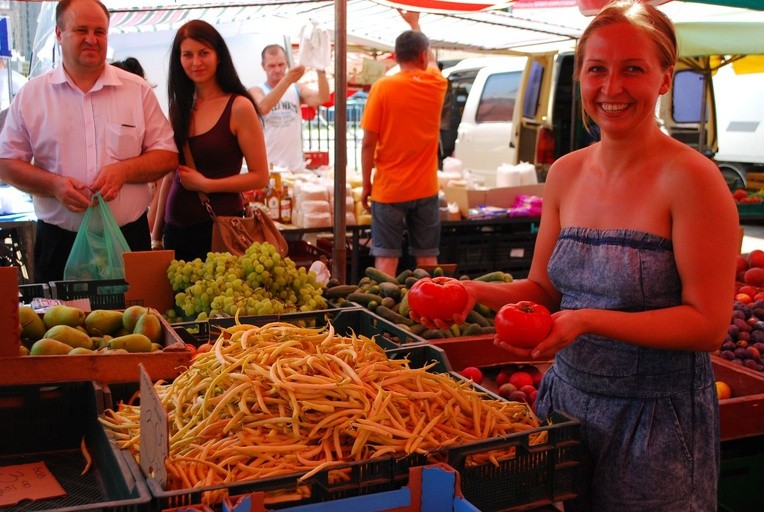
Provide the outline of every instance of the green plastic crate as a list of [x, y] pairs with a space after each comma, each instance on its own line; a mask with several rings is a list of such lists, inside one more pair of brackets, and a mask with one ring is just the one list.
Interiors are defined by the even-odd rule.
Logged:
[[[261, 326], [273, 322], [286, 322], [309, 327], [323, 327], [330, 321], [338, 335], [348, 335], [352, 333], [372, 338], [384, 349], [393, 348], [403, 345], [422, 343], [427, 343], [424, 339], [380, 317], [367, 309], [357, 307], [338, 308], [308, 312], [292, 313], [277, 315], [267, 315], [244, 317], [239, 317], [239, 323]], [[203, 322], [196, 321], [173, 323], [172, 325], [180, 334], [184, 341], [188, 343], [195, 338], [198, 344], [216, 340], [220, 333], [220, 329], [235, 326], [235, 319], [231, 317], [213, 318]], [[182, 329], [188, 333], [181, 333]]]
[[[144, 478], [132, 455], [116, 448], [97, 418], [97, 411], [102, 398], [92, 382], [71, 382], [69, 383], [4, 387], [0, 389], [0, 467], [43, 461], [51, 473], [68, 494], [62, 497], [36, 501], [24, 501], [12, 506], [0, 509], [18, 512], [34, 511], [57, 512], [144, 512], [149, 510], [151, 497]], [[79, 446], [83, 437], [94, 462], [88, 472], [81, 476], [86, 462]]]

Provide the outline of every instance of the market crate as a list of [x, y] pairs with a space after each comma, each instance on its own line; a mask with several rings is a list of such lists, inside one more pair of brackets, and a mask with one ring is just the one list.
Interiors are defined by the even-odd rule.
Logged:
[[36, 298], [48, 299], [51, 298], [50, 288], [47, 283], [36, 283], [32, 284], [21, 284], [18, 286], [19, 290], [19, 301], [25, 304], [29, 304]]
[[722, 442], [721, 447], [721, 458], [720, 475], [718, 487], [718, 512], [757, 512], [761, 510], [761, 482], [764, 482], [764, 433], [760, 433], [758, 437]]
[[764, 373], [753, 370], [731, 362], [712, 354], [711, 359], [715, 378], [728, 384], [732, 391], [732, 397], [719, 401], [720, 423], [720, 435], [722, 441], [738, 439], [764, 435]]
[[[319, 472], [303, 481], [297, 481], [305, 473], [297, 473], [268, 478], [177, 490], [164, 490], [156, 479], [149, 477], [146, 482], [154, 498], [154, 511], [185, 510], [205, 502], [209, 492], [222, 492], [229, 497], [261, 492], [281, 500], [273, 509], [300, 505], [299, 510], [333, 511], [338, 500], [397, 490], [408, 483], [410, 468], [444, 462], [458, 471], [463, 495], [478, 511], [516, 511], [527, 510], [575, 497], [580, 491], [580, 469], [582, 453], [578, 421], [558, 412], [552, 412], [548, 423], [540, 428], [499, 437], [491, 438], [436, 450], [425, 454], [417, 453], [403, 457], [393, 456], [344, 464]], [[477, 463], [474, 458], [497, 450], [513, 452], [495, 466], [493, 462]], [[111, 385], [113, 402], [130, 398], [135, 389], [125, 391], [124, 385]], [[545, 442], [533, 445], [530, 438], [544, 431], [548, 434]], [[417, 350], [425, 347], [411, 346], [391, 350]], [[293, 493], [291, 497], [283, 497], [284, 493]]]
[[738, 211], [740, 217], [751, 217], [760, 216], [764, 215], [764, 202], [757, 203], [736, 203]]
[[[0, 387], [0, 456], [0, 466], [11, 474], [10, 466], [44, 463], [48, 473], [58, 482], [66, 493], [63, 497], [32, 501], [24, 501], [11, 505], [8, 509], [17, 512], [27, 511], [70, 512], [92, 511], [107, 512], [148, 512], [151, 496], [143, 477], [132, 455], [116, 448], [97, 418], [98, 393], [92, 382], [73, 382], [50, 385], [36, 385]], [[30, 489], [30, 481], [24, 480], [14, 484], [4, 477], [0, 498], [13, 487]], [[86, 460], [81, 449], [82, 440], [93, 461], [88, 471], [81, 475], [86, 465]], [[38, 467], [31, 482], [32, 489], [43, 473]]]
[[164, 318], [160, 317], [163, 335], [162, 342], [164, 349], [156, 352], [119, 354], [55, 355], [16, 356], [0, 357], [0, 366], [3, 370], [0, 374], [0, 385], [13, 385], [94, 380], [101, 382], [121, 382], [138, 381], [139, 375], [138, 363], [142, 363], [152, 379], [170, 379], [175, 377], [190, 363], [191, 353], [178, 333]]
[[[280, 315], [266, 315], [246, 317], [239, 317], [239, 323], [261, 326], [273, 322], [285, 322], [312, 327], [321, 327], [331, 322], [336, 332], [342, 335], [348, 335], [352, 333], [373, 338], [382, 348], [393, 348], [403, 345], [426, 342], [422, 338], [380, 317], [368, 310], [358, 307], [348, 307], [314, 311], [310, 312], [288, 313]], [[221, 333], [220, 329], [233, 326], [236, 322], [233, 317], [210, 318], [206, 321], [183, 322], [171, 324], [176, 330], [183, 329], [193, 332], [200, 344], [216, 340]]]
[[[327, 502], [281, 508], [281, 512], [436, 512], [477, 512], [479, 511], [460, 495], [458, 474], [451, 468], [444, 464], [415, 467], [409, 469], [408, 485], [399, 489], [339, 499]], [[222, 507], [222, 512], [249, 512], [253, 510], [270, 510], [264, 493], [257, 492], [246, 495], [231, 497], [225, 500]], [[209, 512], [211, 508], [200, 506], [166, 509], [162, 512]]]
[[[549, 417], [550, 423], [535, 430], [503, 437], [484, 440], [450, 448], [447, 463], [459, 472], [464, 497], [478, 509], [484, 512], [515, 510], [523, 510], [573, 498], [581, 491], [581, 468], [583, 453], [580, 434], [580, 422], [562, 413], [553, 411]], [[494, 450], [512, 448], [516, 449], [514, 458], [499, 461], [497, 466], [490, 462], [482, 465], [470, 465], [470, 456]], [[540, 430], [548, 433], [548, 441], [538, 445], [530, 445], [530, 436]]]
[[507, 351], [493, 344], [495, 334], [486, 334], [482, 335], [448, 338], [430, 339], [429, 343], [443, 349], [453, 369], [459, 371], [470, 366], [481, 368], [499, 367], [511, 363], [523, 363], [532, 362], [525, 359], [519, 359]]
[[303, 240], [288, 240], [288, 252], [287, 256], [293, 261], [298, 268], [303, 267], [307, 269], [316, 261], [324, 259], [329, 267], [331, 257], [331, 253], [324, 250]]
[[110, 280], [79, 280], [53, 281], [50, 283], [51, 295], [53, 299], [65, 300], [84, 299], [89, 299], [90, 303], [91, 309], [123, 309], [131, 304], [126, 304], [125, 297], [125, 293], [128, 289], [127, 282], [121, 279], [112, 279]]

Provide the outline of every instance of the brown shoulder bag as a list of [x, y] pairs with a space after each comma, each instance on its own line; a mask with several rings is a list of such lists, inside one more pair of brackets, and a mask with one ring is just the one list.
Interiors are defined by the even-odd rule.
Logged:
[[[212, 208], [209, 198], [206, 193], [198, 192], [201, 201], [211, 218], [213, 223], [211, 247], [211, 252], [228, 252], [239, 257], [255, 242], [267, 242], [273, 245], [281, 256], [286, 257], [288, 250], [287, 242], [271, 218], [260, 209], [247, 206], [246, 211], [246, 216], [242, 217], [236, 216], [222, 216], [216, 215]], [[184, 147], [184, 154], [187, 166], [196, 169], [188, 142]]]

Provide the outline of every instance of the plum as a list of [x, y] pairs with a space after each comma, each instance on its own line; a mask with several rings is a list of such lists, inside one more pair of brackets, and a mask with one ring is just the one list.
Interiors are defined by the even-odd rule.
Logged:
[[720, 357], [721, 357], [730, 361], [735, 359], [735, 353], [731, 350], [725, 350], [720, 353]]
[[757, 362], [751, 359], [746, 359], [743, 363], [744, 366], [750, 369], [756, 370], [757, 368]]
[[733, 320], [733, 325], [737, 326], [740, 332], [749, 332], [752, 330], [752, 326], [748, 324], [745, 320], [737, 318]]
[[731, 341], [726, 341], [722, 344], [721, 349], [723, 350], [730, 351], [734, 351], [735, 348], [737, 348], [735, 342]]
[[748, 346], [746, 349], [747, 356], [751, 359], [756, 360], [761, 357], [761, 354], [759, 350], [752, 346]]
[[735, 358], [738, 359], [742, 360], [747, 358], [747, 353], [745, 348], [736, 348], [734, 352]]

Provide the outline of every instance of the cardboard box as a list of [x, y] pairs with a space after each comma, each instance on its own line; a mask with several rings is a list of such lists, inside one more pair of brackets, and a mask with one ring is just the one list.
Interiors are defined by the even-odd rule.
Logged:
[[719, 400], [720, 426], [720, 437], [722, 441], [759, 436], [764, 432], [764, 373], [753, 370], [731, 362], [713, 354], [711, 358], [715, 379], [727, 383], [733, 392], [731, 398]]
[[[19, 267], [0, 267], [0, 331], [4, 339], [0, 344], [0, 356], [18, 356], [20, 348], [19, 299], [18, 277], [19, 275]], [[4, 368], [4, 372], [9, 371]]]
[[444, 191], [447, 203], [457, 203], [462, 217], [467, 218], [469, 209], [481, 205], [493, 206], [503, 208], [510, 208], [518, 195], [530, 195], [543, 196], [544, 184], [540, 184], [511, 187], [500, 187], [488, 189], [469, 189], [458, 187], [446, 187]]
[[174, 308], [174, 294], [167, 276], [167, 271], [171, 262], [174, 258], [174, 251], [169, 250], [161, 251], [141, 251], [125, 253], [123, 257], [125, 265], [125, 280], [128, 284], [128, 289], [125, 293], [125, 304], [139, 304], [156, 309], [162, 314], [168, 310]]

